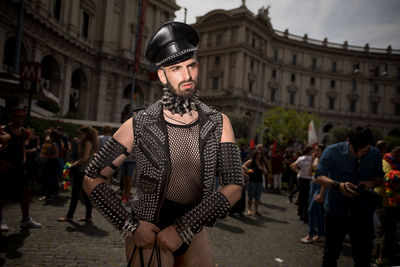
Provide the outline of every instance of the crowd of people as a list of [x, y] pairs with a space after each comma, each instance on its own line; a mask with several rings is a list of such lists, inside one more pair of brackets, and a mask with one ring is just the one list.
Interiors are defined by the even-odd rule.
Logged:
[[[258, 209], [261, 199], [261, 191], [282, 194], [281, 175], [289, 202], [294, 202], [297, 206], [297, 213], [300, 219], [307, 225], [306, 236], [300, 239], [301, 243], [307, 244], [316, 242], [324, 244], [323, 266], [336, 266], [345, 236], [349, 234], [355, 266], [370, 266], [371, 262], [376, 266], [390, 266], [394, 262], [399, 249], [396, 232], [400, 218], [400, 146], [395, 147], [388, 153], [385, 142], [381, 140], [372, 147], [372, 134], [369, 128], [363, 127], [358, 127], [351, 130], [346, 141], [334, 144], [326, 148], [322, 145], [306, 145], [300, 153], [289, 148], [281, 155], [282, 150], [274, 145], [267, 146], [259, 145], [246, 149], [242, 146], [241, 151], [244, 175], [247, 181], [246, 188], [248, 202], [246, 215], [263, 216]], [[239, 204], [245, 201], [245, 194], [236, 206], [231, 210], [232, 214], [245, 215], [246, 207]]]
[[[74, 138], [70, 138], [61, 127], [49, 128], [44, 130], [41, 139], [33, 127], [26, 126], [26, 110], [21, 108], [14, 108], [10, 110], [11, 120], [0, 128], [0, 215], [1, 231], [8, 231], [8, 226], [3, 218], [2, 208], [6, 200], [18, 200], [21, 204], [22, 217], [20, 227], [25, 228], [41, 228], [42, 224], [30, 217], [29, 208], [33, 193], [38, 196], [38, 201], [56, 202], [60, 189], [64, 189], [63, 185], [68, 178], [70, 184], [71, 196], [69, 208], [65, 215], [56, 219], [61, 222], [71, 222], [80, 198], [82, 197], [86, 208], [86, 216], [78, 220], [91, 223], [92, 219], [92, 206], [88, 196], [82, 191], [82, 186], [85, 170], [101, 146], [105, 145], [111, 137], [113, 129], [110, 125], [105, 125], [102, 130], [103, 134], [99, 136], [97, 130], [90, 126], [83, 126], [79, 128]], [[127, 168], [121, 172], [125, 180], [121, 181], [121, 190], [122, 199], [126, 202], [131, 199], [131, 181], [134, 167]], [[132, 155], [128, 164], [136, 163]], [[65, 169], [69, 169], [69, 177], [65, 176]], [[107, 182], [112, 183], [111, 179]]]
[[[360, 266], [374, 258], [378, 266], [389, 265], [398, 251], [396, 233], [399, 213], [400, 146], [388, 151], [384, 141], [379, 141], [374, 148], [370, 144], [372, 140], [367, 129], [361, 128], [346, 141], [330, 147], [324, 152], [325, 147], [321, 145], [315, 146], [306, 145], [301, 152], [288, 148], [284, 150], [273, 144], [269, 146], [260, 144], [246, 149], [242, 145], [240, 154], [246, 184], [243, 188], [241, 198], [232, 208], [230, 213], [242, 216], [262, 216], [259, 208], [262, 192], [286, 194], [289, 202], [297, 205], [299, 219], [307, 224], [306, 235], [299, 241], [305, 244], [317, 242], [325, 243], [324, 266], [333, 266], [340, 254], [341, 246], [345, 233], [350, 235], [355, 262], [363, 261]], [[41, 139], [31, 127], [24, 128], [25, 110], [13, 108], [10, 122], [0, 128], [1, 158], [1, 181], [0, 218], [2, 231], [8, 230], [1, 213], [4, 200], [10, 197], [10, 188], [17, 189], [22, 214], [21, 227], [40, 228], [41, 224], [30, 217], [29, 208], [32, 190], [39, 194], [39, 200], [52, 201], [56, 199], [63, 178], [62, 173], [65, 162], [70, 162], [70, 172], [73, 179], [69, 208], [64, 216], [56, 219], [61, 222], [71, 222], [79, 199], [82, 195], [86, 209], [86, 215], [79, 221], [92, 222], [92, 203], [82, 189], [84, 172], [98, 150], [112, 138], [112, 128], [107, 125], [102, 129], [103, 135], [98, 136], [97, 130], [89, 126], [80, 127], [75, 138], [71, 139], [59, 128], [45, 130]], [[123, 203], [131, 198], [132, 179], [136, 163], [131, 154], [121, 166], [120, 196]], [[380, 203], [371, 207], [358, 201], [360, 192], [358, 188], [374, 189]], [[375, 248], [371, 248], [375, 237]], [[360, 215], [359, 210], [366, 210]], [[220, 186], [217, 181], [216, 188]]]

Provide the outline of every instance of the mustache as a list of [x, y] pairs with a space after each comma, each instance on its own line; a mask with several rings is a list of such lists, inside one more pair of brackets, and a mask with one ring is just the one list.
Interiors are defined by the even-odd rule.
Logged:
[[180, 86], [186, 83], [192, 82], [192, 84], [193, 82], [196, 87], [197, 83], [195, 80], [191, 79], [188, 80], [184, 81], [183, 81], [178, 84], [178, 86]]

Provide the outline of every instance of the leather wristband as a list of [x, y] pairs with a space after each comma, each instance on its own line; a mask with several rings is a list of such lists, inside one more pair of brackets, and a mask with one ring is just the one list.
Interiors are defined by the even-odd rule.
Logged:
[[176, 220], [176, 229], [178, 233], [182, 239], [185, 244], [190, 245], [193, 235], [200, 232], [204, 226], [213, 226], [218, 218], [223, 218], [227, 216], [231, 207], [229, 201], [221, 192], [216, 192], [208, 197], [202, 200], [199, 204], [184, 215]]
[[183, 255], [187, 250], [189, 247], [189, 245], [187, 243], [183, 242], [181, 246], [176, 250], [173, 253], [173, 254], [175, 257]]
[[133, 218], [131, 214], [122, 206], [121, 201], [115, 194], [113, 190], [105, 183], [101, 183], [93, 189], [90, 195], [90, 199], [92, 203], [95, 207], [116, 229], [120, 230], [122, 235], [126, 237], [133, 234], [136, 230], [139, 225], [139, 222]]

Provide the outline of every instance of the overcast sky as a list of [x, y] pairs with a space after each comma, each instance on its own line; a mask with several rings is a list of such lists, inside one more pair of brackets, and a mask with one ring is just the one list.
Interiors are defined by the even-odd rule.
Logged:
[[[270, 5], [269, 14], [273, 28], [277, 30], [284, 31], [287, 27], [290, 33], [302, 36], [307, 33], [309, 38], [321, 40], [327, 37], [329, 42], [342, 43], [347, 40], [349, 45], [358, 45], [363, 46], [368, 42], [370, 47], [381, 48], [386, 48], [390, 43], [393, 49], [400, 49], [400, 0], [246, 0], [246, 7], [255, 14], [260, 7]], [[243, 0], [175, 0], [181, 9], [176, 12], [176, 21], [184, 21], [184, 12], [183, 7], [187, 7], [187, 23], [191, 24], [196, 21], [196, 17], [204, 15], [210, 11], [216, 9], [223, 9], [227, 10], [239, 7]]]

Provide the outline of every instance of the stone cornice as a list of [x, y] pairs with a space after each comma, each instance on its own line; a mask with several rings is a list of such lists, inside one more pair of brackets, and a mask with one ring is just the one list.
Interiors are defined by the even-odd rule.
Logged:
[[283, 32], [275, 30], [270, 25], [270, 21], [261, 20], [257, 19], [257, 15], [255, 15], [246, 8], [247, 12], [237, 12], [238, 9], [226, 10], [214, 10], [198, 18], [196, 22], [193, 26], [197, 27], [200, 29], [209, 27], [215, 23], [215, 21], [208, 22], [207, 19], [218, 14], [224, 14], [228, 18], [233, 16], [236, 22], [239, 18], [247, 20], [246, 24], [257, 25], [263, 34], [268, 33], [272, 39], [272, 45], [274, 41], [279, 43], [279, 46], [286, 46], [303, 51], [305, 50], [315, 52], [326, 54], [332, 54], [346, 56], [356, 56], [359, 58], [368, 58], [373, 57], [378, 60], [385, 60], [393, 58], [400, 58], [400, 50], [384, 49], [354, 46], [348, 45], [345, 41], [344, 45], [340, 44], [330, 43], [326, 40], [322, 41], [311, 39], [306, 35], [302, 37], [287, 33], [287, 31]]

